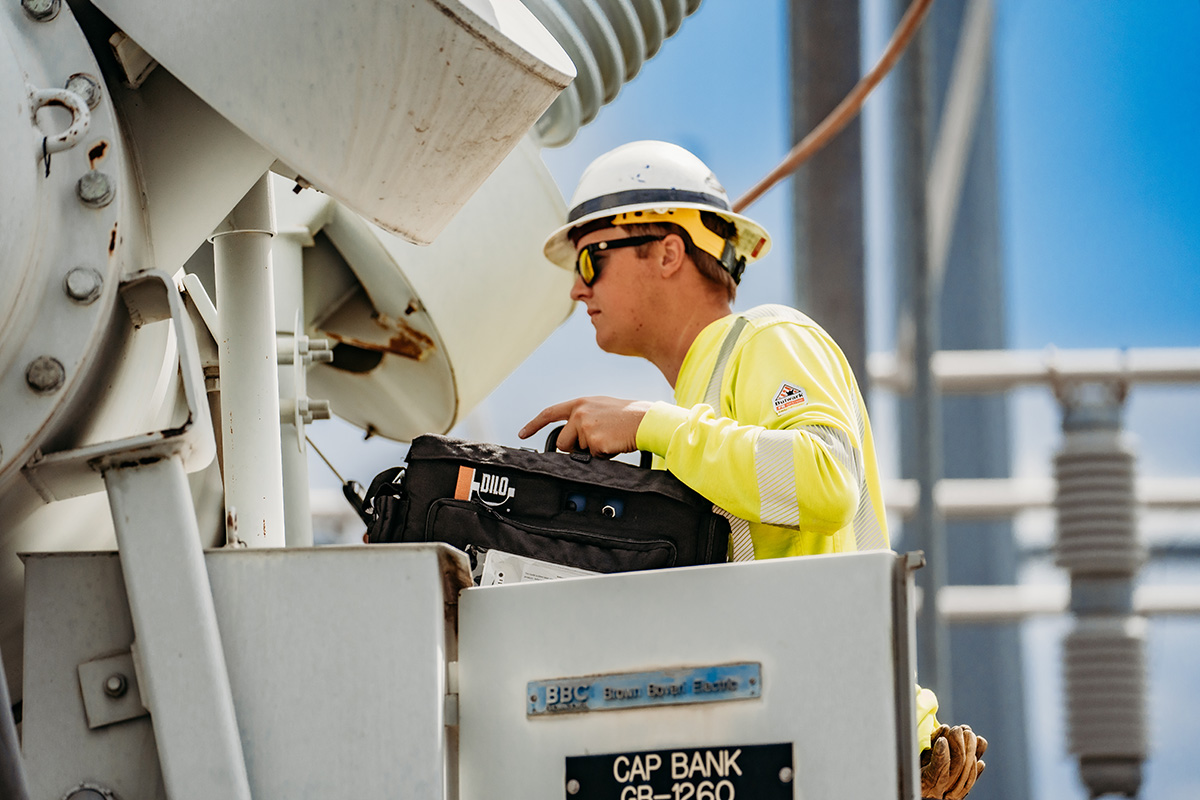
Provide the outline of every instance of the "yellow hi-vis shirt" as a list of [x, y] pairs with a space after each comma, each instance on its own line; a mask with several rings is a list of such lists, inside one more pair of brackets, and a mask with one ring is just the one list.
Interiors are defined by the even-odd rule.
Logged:
[[[701, 331], [686, 355], [675, 385], [676, 404], [654, 403], [637, 430], [637, 447], [655, 454], [655, 466], [663, 466], [731, 518], [730, 560], [762, 559], [889, 548], [889, 541], [875, 450], [865, 405], [849, 364], [829, 335], [806, 315], [785, 306], [767, 305], [715, 321]], [[930, 733], [938, 726], [934, 693], [917, 687], [918, 737], [922, 749], [929, 747]]]
[[[696, 338], [685, 357], [675, 387], [676, 404], [655, 403], [637, 430], [637, 446], [664, 458], [666, 469], [732, 517], [731, 558], [737, 560], [849, 552], [889, 547], [876, 457], [866, 410], [850, 366], [830, 336], [806, 316], [785, 306], [767, 305], [711, 323]], [[736, 325], [741, 328], [732, 342], [727, 335]]]

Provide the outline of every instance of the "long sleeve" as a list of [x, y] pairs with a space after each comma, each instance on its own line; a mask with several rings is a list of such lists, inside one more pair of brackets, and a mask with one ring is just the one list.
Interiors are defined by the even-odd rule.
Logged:
[[[721, 382], [719, 410], [697, 400], [694, 375], [687, 386], [677, 385], [677, 405], [657, 402], [646, 415], [638, 429], [637, 446], [661, 456], [671, 472], [722, 509], [750, 523], [757, 558], [855, 550], [855, 527], [879, 532], [883, 524], [870, 494], [878, 485], [872, 449], [864, 459], [865, 416], [856, 384], [840, 351], [819, 327], [786, 322], [752, 326], [742, 335], [718, 378]], [[869, 546], [887, 546], [886, 534], [876, 535]]]

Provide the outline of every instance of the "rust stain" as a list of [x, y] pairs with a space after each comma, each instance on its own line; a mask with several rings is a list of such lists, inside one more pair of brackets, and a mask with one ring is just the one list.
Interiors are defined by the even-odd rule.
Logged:
[[414, 328], [403, 320], [394, 319], [382, 314], [377, 314], [372, 320], [389, 335], [386, 341], [365, 339], [358, 337], [327, 331], [326, 335], [342, 343], [367, 350], [392, 354], [417, 361], [423, 361], [435, 348], [435, 344], [430, 336]]
[[104, 158], [107, 151], [108, 145], [107, 141], [101, 140], [89, 149], [88, 154], [89, 163], [91, 168], [95, 169], [97, 162]]
[[110, 233], [110, 239], [108, 247], [108, 250], [110, 257], [114, 254], [117, 244], [117, 231], [118, 223], [115, 223]]

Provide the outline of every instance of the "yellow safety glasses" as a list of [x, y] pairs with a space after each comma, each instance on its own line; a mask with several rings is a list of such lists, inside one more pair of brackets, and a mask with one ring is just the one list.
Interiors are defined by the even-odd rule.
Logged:
[[652, 242], [662, 240], [665, 236], [646, 235], [596, 242], [585, 246], [579, 250], [576, 261], [575, 270], [580, 276], [586, 286], [592, 287], [600, 275], [602, 264], [596, 256], [611, 250], [638, 246]]

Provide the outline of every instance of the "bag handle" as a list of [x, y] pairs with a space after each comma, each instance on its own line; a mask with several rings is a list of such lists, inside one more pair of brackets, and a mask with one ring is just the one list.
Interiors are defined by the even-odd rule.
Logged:
[[[559, 434], [565, 429], [565, 424], [552, 429], [548, 435], [544, 448], [544, 452], [549, 453], [558, 452], [557, 443]], [[639, 451], [640, 455], [639, 467], [643, 469], [650, 469], [652, 464], [653, 454], [647, 451]], [[588, 451], [577, 448], [570, 456], [576, 460], [585, 461], [590, 460], [591, 455]]]

